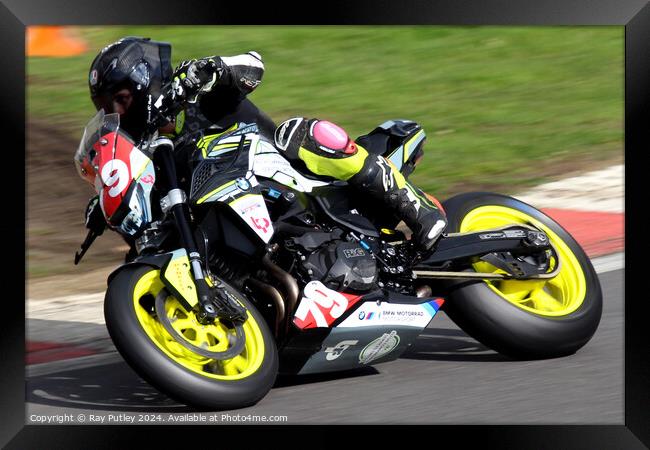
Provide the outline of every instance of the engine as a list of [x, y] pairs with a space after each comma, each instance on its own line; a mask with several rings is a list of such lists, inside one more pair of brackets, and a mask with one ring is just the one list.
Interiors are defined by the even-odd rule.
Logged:
[[334, 241], [313, 253], [303, 262], [303, 266], [313, 278], [319, 280], [329, 288], [339, 291], [350, 289], [356, 291], [367, 291], [372, 289], [377, 277], [376, 260], [356, 242]]
[[298, 271], [305, 282], [315, 280], [319, 280], [327, 287], [340, 292], [345, 291], [366, 292], [376, 288], [378, 273], [375, 257], [354, 240], [349, 241], [339, 238], [335, 238], [336, 234], [321, 232], [312, 232], [293, 239], [293, 248], [297, 253], [299, 262]]

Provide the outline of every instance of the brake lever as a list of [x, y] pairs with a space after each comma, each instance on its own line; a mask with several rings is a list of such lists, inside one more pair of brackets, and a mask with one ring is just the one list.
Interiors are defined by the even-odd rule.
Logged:
[[96, 238], [101, 235], [103, 231], [99, 233], [92, 229], [90, 229], [85, 239], [82, 243], [79, 251], [75, 252], [74, 264], [77, 265], [82, 258], [90, 247]]

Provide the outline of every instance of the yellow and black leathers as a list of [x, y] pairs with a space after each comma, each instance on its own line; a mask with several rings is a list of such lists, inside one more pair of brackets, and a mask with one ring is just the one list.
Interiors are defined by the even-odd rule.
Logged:
[[181, 87], [192, 100], [176, 118], [174, 134], [178, 135], [216, 126], [225, 129], [238, 122], [257, 123], [263, 135], [271, 137], [276, 126], [272, 120], [255, 106], [247, 97], [262, 81], [265, 68], [261, 55], [253, 50], [246, 53], [233, 56], [212, 56], [194, 60], [182, 61], [174, 71], [173, 78], [176, 88]]
[[302, 161], [309, 171], [317, 175], [326, 176], [345, 181], [388, 205], [395, 214], [404, 221], [413, 233], [413, 239], [419, 249], [426, 251], [432, 247], [447, 225], [447, 221], [444, 212], [435, 199], [407, 181], [395, 166], [383, 156], [369, 154], [367, 150], [350, 139], [344, 130], [333, 123], [317, 119], [292, 118], [279, 125], [274, 134], [275, 145], [286, 154], [289, 159]]
[[196, 101], [186, 103], [175, 119], [165, 132], [170, 137], [181, 143], [176, 149], [175, 156], [179, 178], [191, 180], [190, 160], [195, 147], [191, 145], [183, 145], [184, 137], [211, 128], [225, 130], [237, 123], [256, 123], [262, 135], [268, 138], [272, 138], [276, 126], [272, 119], [246, 97], [260, 85], [265, 70], [261, 55], [253, 50], [247, 53], [233, 56], [213, 56], [181, 62], [172, 74], [175, 86], [188, 91], [189, 96]]
[[264, 72], [264, 66], [261, 55], [253, 50], [245, 54], [228, 57], [213, 56], [194, 60], [188, 60], [181, 62], [174, 72], [173, 76], [174, 88], [186, 97], [190, 103], [194, 103], [200, 93], [210, 92], [214, 86], [226, 86], [236, 89], [243, 96], [248, 95], [261, 83]]

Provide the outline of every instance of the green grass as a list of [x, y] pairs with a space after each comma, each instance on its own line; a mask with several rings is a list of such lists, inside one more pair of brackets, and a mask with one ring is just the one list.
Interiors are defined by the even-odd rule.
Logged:
[[28, 59], [28, 112], [31, 117], [59, 125], [78, 139], [83, 125], [94, 112], [87, 91], [87, 70], [97, 50], [124, 35], [143, 35], [172, 43], [174, 65], [183, 59], [214, 54], [231, 55], [254, 49], [262, 54], [267, 68], [263, 82], [250, 98], [277, 122], [294, 115], [325, 118], [343, 125], [353, 137], [365, 133], [390, 118], [407, 118], [422, 123], [428, 135], [427, 155], [412, 177], [415, 182], [436, 195], [481, 185], [506, 192], [520, 192], [522, 187], [545, 180], [550, 164], [560, 174], [563, 162], [609, 160], [623, 153], [623, 74], [624, 36], [622, 27], [483, 27], [399, 26], [361, 27], [194, 26], [190, 27], [126, 27], [76, 28], [90, 45], [91, 51], [83, 56], [59, 59], [35, 58]]

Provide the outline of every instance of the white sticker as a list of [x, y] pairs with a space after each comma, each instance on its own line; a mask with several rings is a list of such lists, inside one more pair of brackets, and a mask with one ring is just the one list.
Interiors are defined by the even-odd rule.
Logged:
[[354, 327], [396, 326], [394, 325], [423, 328], [425, 328], [437, 311], [437, 305], [433, 305], [429, 302], [420, 304], [399, 304], [384, 302], [378, 305], [376, 302], [367, 302], [363, 304], [352, 314], [347, 319], [337, 326], [341, 328]]
[[265, 243], [269, 242], [274, 232], [271, 220], [262, 195], [256, 194], [250, 194], [239, 198], [229, 203], [229, 204], [237, 213], [256, 233]]
[[395, 330], [393, 330], [389, 333], [385, 333], [380, 337], [368, 344], [360, 353], [359, 358], [359, 362], [363, 364], [367, 364], [386, 355], [395, 349], [398, 345], [400, 341], [400, 338]]
[[336, 359], [341, 356], [344, 351], [350, 347], [356, 345], [358, 342], [358, 340], [345, 340], [340, 342], [333, 347], [329, 347], [324, 350], [326, 354], [326, 358], [328, 361], [332, 361]]

